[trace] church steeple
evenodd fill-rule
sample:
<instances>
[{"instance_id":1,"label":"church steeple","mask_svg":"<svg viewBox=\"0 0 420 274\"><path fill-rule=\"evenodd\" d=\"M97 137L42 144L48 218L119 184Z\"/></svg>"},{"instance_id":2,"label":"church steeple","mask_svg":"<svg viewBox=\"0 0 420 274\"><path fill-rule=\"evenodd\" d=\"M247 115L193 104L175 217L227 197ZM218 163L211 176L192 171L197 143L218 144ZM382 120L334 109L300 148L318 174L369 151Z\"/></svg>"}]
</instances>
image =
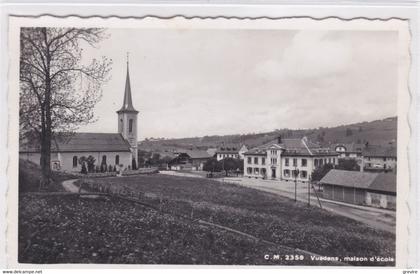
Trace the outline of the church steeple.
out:
<instances>
[{"instance_id":1,"label":"church steeple","mask_svg":"<svg viewBox=\"0 0 420 274\"><path fill-rule=\"evenodd\" d=\"M124 96L123 105L120 110L117 111L117 113L124 112L133 112L138 113L138 111L133 107L131 91L130 79L129 72L129 65L128 52L127 55L127 70L125 87L125 91Z\"/></svg>"},{"instance_id":2,"label":"church steeple","mask_svg":"<svg viewBox=\"0 0 420 274\"><path fill-rule=\"evenodd\" d=\"M117 111L118 115L118 133L120 133L125 140L127 140L130 145L130 149L132 153L132 163L128 163L133 167L136 165L138 157L137 152L138 152L137 137L137 121L138 111L133 107L130 82L128 54L127 55L127 72L126 79L124 96L123 105L120 110Z\"/></svg>"}]
</instances>

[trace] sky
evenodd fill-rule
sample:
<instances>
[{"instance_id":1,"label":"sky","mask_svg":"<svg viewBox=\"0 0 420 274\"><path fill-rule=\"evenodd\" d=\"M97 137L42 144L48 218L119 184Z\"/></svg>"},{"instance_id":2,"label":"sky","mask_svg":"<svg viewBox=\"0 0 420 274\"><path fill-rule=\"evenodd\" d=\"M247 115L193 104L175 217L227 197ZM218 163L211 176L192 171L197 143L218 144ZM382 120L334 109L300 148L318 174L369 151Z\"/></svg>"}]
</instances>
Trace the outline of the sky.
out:
<instances>
[{"instance_id":1,"label":"sky","mask_svg":"<svg viewBox=\"0 0 420 274\"><path fill-rule=\"evenodd\" d=\"M80 128L83 132L117 132L117 116L115 112L122 106L126 73L126 56L129 51L129 60L133 105L139 111L138 124L139 140L152 137L176 138L213 135L238 134L270 131L282 128L312 128L333 126L379 119L397 115L398 56L397 51L398 33L390 31L246 30L216 30L124 29L107 29L109 36L95 48L88 47L84 48L84 60L105 56L113 60L111 78L103 87L103 97L95 108L96 122Z\"/></svg>"}]
</instances>

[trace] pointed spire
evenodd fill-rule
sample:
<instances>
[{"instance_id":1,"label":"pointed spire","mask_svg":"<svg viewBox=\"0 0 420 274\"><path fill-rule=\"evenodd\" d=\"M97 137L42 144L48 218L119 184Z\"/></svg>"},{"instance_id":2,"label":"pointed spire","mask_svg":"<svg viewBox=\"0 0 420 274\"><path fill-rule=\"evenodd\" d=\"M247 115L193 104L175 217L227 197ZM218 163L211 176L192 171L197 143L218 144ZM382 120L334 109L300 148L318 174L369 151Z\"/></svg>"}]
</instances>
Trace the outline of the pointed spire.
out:
<instances>
[{"instance_id":1,"label":"pointed spire","mask_svg":"<svg viewBox=\"0 0 420 274\"><path fill-rule=\"evenodd\" d=\"M129 71L129 54L127 51L127 70L125 87L125 91L124 96L123 105L119 111L117 111L118 113L121 112L135 112L137 113L138 111L134 109L132 102L131 89Z\"/></svg>"}]
</instances>

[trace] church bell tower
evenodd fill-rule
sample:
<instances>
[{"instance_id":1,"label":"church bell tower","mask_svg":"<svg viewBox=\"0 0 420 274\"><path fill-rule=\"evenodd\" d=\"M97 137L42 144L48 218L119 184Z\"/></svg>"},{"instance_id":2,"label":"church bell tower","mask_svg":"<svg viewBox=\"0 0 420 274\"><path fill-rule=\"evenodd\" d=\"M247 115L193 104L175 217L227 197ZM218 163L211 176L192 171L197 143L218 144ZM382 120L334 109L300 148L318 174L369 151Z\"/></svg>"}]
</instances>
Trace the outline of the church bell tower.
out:
<instances>
[{"instance_id":1,"label":"church bell tower","mask_svg":"<svg viewBox=\"0 0 420 274\"><path fill-rule=\"evenodd\" d=\"M117 111L118 117L118 131L123 137L125 139L129 142L133 158L136 162L136 166L138 166L138 157L137 150L138 152L137 137L137 119L138 111L133 107L132 100L130 80L129 71L129 66L128 53L127 55L127 70L125 88L123 103L123 105L120 110Z\"/></svg>"}]
</instances>

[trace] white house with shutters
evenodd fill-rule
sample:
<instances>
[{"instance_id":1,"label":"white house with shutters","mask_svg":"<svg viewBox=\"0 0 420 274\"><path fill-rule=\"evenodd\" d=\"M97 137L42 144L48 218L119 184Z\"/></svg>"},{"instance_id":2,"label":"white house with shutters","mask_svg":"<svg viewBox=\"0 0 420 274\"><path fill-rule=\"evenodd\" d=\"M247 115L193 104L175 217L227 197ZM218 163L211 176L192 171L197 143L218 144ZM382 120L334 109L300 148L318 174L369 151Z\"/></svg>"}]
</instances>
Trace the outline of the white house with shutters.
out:
<instances>
[{"instance_id":1,"label":"white house with shutters","mask_svg":"<svg viewBox=\"0 0 420 274\"><path fill-rule=\"evenodd\" d=\"M305 182L310 180L310 176L317 167L327 164L338 165L338 153L328 148L323 148L318 145L311 142L305 137L300 139L283 139L279 138L261 146L251 149L244 153L244 176L252 178L262 178L266 179Z\"/></svg>"}]
</instances>

